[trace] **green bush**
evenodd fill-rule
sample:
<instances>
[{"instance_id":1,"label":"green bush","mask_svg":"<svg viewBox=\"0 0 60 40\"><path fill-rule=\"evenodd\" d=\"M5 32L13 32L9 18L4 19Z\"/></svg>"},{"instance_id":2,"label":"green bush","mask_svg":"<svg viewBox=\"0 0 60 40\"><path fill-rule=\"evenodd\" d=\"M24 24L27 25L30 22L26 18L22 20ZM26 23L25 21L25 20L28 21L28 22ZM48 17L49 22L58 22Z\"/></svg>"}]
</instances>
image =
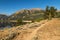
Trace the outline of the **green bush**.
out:
<instances>
[{"instance_id":1,"label":"green bush","mask_svg":"<svg viewBox=\"0 0 60 40\"><path fill-rule=\"evenodd\" d=\"M18 23L22 23L22 19L18 19L17 21Z\"/></svg>"},{"instance_id":2,"label":"green bush","mask_svg":"<svg viewBox=\"0 0 60 40\"><path fill-rule=\"evenodd\" d=\"M33 21L35 22L41 22L39 21L44 20L44 18L38 18Z\"/></svg>"},{"instance_id":3,"label":"green bush","mask_svg":"<svg viewBox=\"0 0 60 40\"><path fill-rule=\"evenodd\" d=\"M23 23L22 19L17 19L17 25L22 25Z\"/></svg>"}]
</instances>

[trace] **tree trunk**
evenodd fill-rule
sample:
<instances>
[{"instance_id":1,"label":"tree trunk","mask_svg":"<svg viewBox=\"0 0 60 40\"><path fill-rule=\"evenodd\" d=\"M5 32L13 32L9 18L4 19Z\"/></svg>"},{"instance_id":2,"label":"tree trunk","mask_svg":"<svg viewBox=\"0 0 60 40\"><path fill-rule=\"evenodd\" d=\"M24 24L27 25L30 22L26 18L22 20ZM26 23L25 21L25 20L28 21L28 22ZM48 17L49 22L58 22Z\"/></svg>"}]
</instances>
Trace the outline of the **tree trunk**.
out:
<instances>
[{"instance_id":1,"label":"tree trunk","mask_svg":"<svg viewBox=\"0 0 60 40\"><path fill-rule=\"evenodd\" d=\"M50 12L49 14L49 18L47 19L51 20L52 19L51 14Z\"/></svg>"}]
</instances>

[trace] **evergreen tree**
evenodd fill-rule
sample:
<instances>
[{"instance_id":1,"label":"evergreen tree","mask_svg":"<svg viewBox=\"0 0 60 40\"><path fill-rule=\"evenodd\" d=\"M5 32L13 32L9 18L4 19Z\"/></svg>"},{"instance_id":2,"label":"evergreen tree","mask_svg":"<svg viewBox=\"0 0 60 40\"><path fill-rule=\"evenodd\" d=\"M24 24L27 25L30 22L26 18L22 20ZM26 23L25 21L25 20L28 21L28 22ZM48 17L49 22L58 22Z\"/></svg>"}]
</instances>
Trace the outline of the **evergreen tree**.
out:
<instances>
[{"instance_id":1,"label":"evergreen tree","mask_svg":"<svg viewBox=\"0 0 60 40\"><path fill-rule=\"evenodd\" d=\"M58 10L54 8L56 7L50 6L52 7L46 6L45 13L45 17L49 19L51 19L56 16L56 12Z\"/></svg>"}]
</instances>

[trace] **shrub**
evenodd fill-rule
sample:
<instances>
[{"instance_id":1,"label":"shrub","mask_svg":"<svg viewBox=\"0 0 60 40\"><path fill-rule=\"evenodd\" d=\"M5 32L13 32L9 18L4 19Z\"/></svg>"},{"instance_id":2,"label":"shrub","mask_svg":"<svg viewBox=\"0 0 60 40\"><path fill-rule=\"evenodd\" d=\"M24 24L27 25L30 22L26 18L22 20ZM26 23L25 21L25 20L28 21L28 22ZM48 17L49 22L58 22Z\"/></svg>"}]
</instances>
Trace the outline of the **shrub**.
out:
<instances>
[{"instance_id":1,"label":"shrub","mask_svg":"<svg viewBox=\"0 0 60 40\"><path fill-rule=\"evenodd\" d=\"M22 25L23 23L22 19L17 19L17 25Z\"/></svg>"},{"instance_id":2,"label":"shrub","mask_svg":"<svg viewBox=\"0 0 60 40\"><path fill-rule=\"evenodd\" d=\"M44 20L44 18L38 18L33 21L40 22L42 20Z\"/></svg>"}]
</instances>

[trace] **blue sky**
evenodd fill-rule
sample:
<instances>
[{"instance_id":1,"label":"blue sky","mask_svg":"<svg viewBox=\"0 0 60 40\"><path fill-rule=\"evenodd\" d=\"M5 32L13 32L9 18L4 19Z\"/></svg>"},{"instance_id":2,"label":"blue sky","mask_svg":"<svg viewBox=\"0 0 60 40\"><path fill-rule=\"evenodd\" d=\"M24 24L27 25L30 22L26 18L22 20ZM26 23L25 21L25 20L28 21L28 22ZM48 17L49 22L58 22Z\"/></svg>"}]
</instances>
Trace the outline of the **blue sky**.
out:
<instances>
[{"instance_id":1,"label":"blue sky","mask_svg":"<svg viewBox=\"0 0 60 40\"><path fill-rule=\"evenodd\" d=\"M60 0L0 0L0 14L5 14L10 15L16 12L16 11L26 8L24 9L37 8L46 9L44 8L48 5L51 6L55 6L59 11L60 9Z\"/></svg>"}]
</instances>

